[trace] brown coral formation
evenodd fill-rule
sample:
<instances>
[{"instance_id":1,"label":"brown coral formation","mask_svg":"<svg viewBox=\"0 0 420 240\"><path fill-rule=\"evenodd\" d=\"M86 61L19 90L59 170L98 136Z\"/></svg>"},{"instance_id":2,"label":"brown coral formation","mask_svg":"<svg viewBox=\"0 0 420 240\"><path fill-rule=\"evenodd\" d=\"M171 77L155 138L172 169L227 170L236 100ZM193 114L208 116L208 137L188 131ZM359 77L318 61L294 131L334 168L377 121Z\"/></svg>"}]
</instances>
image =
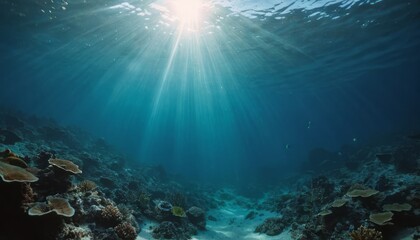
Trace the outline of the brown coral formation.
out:
<instances>
[{"instance_id":1,"label":"brown coral formation","mask_svg":"<svg viewBox=\"0 0 420 240\"><path fill-rule=\"evenodd\" d=\"M332 214L332 211L328 209L324 210L317 214L320 216L326 216Z\"/></svg>"},{"instance_id":2,"label":"brown coral formation","mask_svg":"<svg viewBox=\"0 0 420 240\"><path fill-rule=\"evenodd\" d=\"M58 159L50 159L48 162L52 165L61 169L67 172L69 172L73 174L78 174L82 173L82 172L77 165L72 162L68 160Z\"/></svg>"},{"instance_id":3,"label":"brown coral formation","mask_svg":"<svg viewBox=\"0 0 420 240\"><path fill-rule=\"evenodd\" d=\"M361 197L365 198L370 197L379 193L379 191L372 189L356 189L349 191L346 195L350 197Z\"/></svg>"},{"instance_id":4,"label":"brown coral formation","mask_svg":"<svg viewBox=\"0 0 420 240\"><path fill-rule=\"evenodd\" d=\"M20 158L15 156L10 156L0 160L1 161L5 163L23 168L27 168L28 167L27 163Z\"/></svg>"},{"instance_id":5,"label":"brown coral formation","mask_svg":"<svg viewBox=\"0 0 420 240\"><path fill-rule=\"evenodd\" d=\"M107 227L113 227L117 225L122 222L123 218L123 216L119 209L116 207L112 205L107 205L106 207L101 210L98 221L103 225Z\"/></svg>"},{"instance_id":6,"label":"brown coral formation","mask_svg":"<svg viewBox=\"0 0 420 240\"><path fill-rule=\"evenodd\" d=\"M69 203L66 199L62 198L53 197L49 197L46 203L41 202L37 203L32 207L28 210L28 215L33 216L42 216L52 212L54 212L58 215L64 216L67 217L71 217L75 214L75 210Z\"/></svg>"},{"instance_id":7,"label":"brown coral formation","mask_svg":"<svg viewBox=\"0 0 420 240\"><path fill-rule=\"evenodd\" d=\"M34 182L38 181L38 178L31 173L27 171L23 168L12 165L2 162L0 162L0 176L4 182Z\"/></svg>"},{"instance_id":8,"label":"brown coral formation","mask_svg":"<svg viewBox=\"0 0 420 240\"><path fill-rule=\"evenodd\" d=\"M135 240L137 236L137 233L135 229L131 224L127 222L123 222L115 227L114 230L119 238L122 240Z\"/></svg>"},{"instance_id":9,"label":"brown coral formation","mask_svg":"<svg viewBox=\"0 0 420 240\"><path fill-rule=\"evenodd\" d=\"M389 222L392 220L393 213L391 212L382 212L380 213L370 214L369 219L372 222L378 225L393 224Z\"/></svg>"},{"instance_id":10,"label":"brown coral formation","mask_svg":"<svg viewBox=\"0 0 420 240\"><path fill-rule=\"evenodd\" d=\"M343 199L336 199L331 205L331 207L338 208L344 206L347 202L347 200Z\"/></svg>"},{"instance_id":11,"label":"brown coral formation","mask_svg":"<svg viewBox=\"0 0 420 240\"><path fill-rule=\"evenodd\" d=\"M393 204L387 204L383 205L383 210L386 211L400 212L405 211L409 211L413 208L412 207L410 204L406 203L402 204L395 203Z\"/></svg>"},{"instance_id":12,"label":"brown coral formation","mask_svg":"<svg viewBox=\"0 0 420 240\"><path fill-rule=\"evenodd\" d=\"M377 231L375 229L367 228L363 227L365 226L360 226L358 229L353 231L349 233L351 239L354 240L381 240L383 239L382 234L381 232Z\"/></svg>"},{"instance_id":13,"label":"brown coral formation","mask_svg":"<svg viewBox=\"0 0 420 240\"><path fill-rule=\"evenodd\" d=\"M89 180L85 180L81 182L78 185L78 189L82 192L86 192L91 191L97 188L97 184L96 186L95 182Z\"/></svg>"}]
</instances>

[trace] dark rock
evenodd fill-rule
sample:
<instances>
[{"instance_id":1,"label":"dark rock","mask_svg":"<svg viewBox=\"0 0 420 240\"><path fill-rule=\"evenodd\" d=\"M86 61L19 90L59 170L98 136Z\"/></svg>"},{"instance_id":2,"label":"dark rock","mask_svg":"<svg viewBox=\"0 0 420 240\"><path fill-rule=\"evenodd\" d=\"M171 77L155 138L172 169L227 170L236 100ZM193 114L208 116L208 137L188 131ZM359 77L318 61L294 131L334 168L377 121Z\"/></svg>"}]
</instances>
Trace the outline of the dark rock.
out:
<instances>
[{"instance_id":1,"label":"dark rock","mask_svg":"<svg viewBox=\"0 0 420 240\"><path fill-rule=\"evenodd\" d=\"M324 172L330 170L339 168L343 165L343 161L340 161L340 157L337 153L331 152L325 149L321 148L316 148L312 150L311 150L308 155L307 160L303 163L302 168L303 171L309 171Z\"/></svg>"},{"instance_id":2,"label":"dark rock","mask_svg":"<svg viewBox=\"0 0 420 240\"><path fill-rule=\"evenodd\" d=\"M22 128L25 126L24 122L23 122L18 118L12 115L6 114L2 115L0 117L3 123L6 127L11 129Z\"/></svg>"},{"instance_id":3,"label":"dark rock","mask_svg":"<svg viewBox=\"0 0 420 240\"><path fill-rule=\"evenodd\" d=\"M385 191L389 189L390 189L391 186L389 181L386 177L385 175L381 175L378 180L376 184L375 190L376 189L381 192Z\"/></svg>"},{"instance_id":4,"label":"dark rock","mask_svg":"<svg viewBox=\"0 0 420 240\"><path fill-rule=\"evenodd\" d=\"M13 145L17 142L23 141L22 140L18 135L11 131L7 130L0 130L0 143L2 143L8 145Z\"/></svg>"},{"instance_id":5,"label":"dark rock","mask_svg":"<svg viewBox=\"0 0 420 240\"><path fill-rule=\"evenodd\" d=\"M392 154L388 153L378 153L377 155L376 153L376 158L382 162L385 163L391 163L393 159L392 156Z\"/></svg>"},{"instance_id":6,"label":"dark rock","mask_svg":"<svg viewBox=\"0 0 420 240\"><path fill-rule=\"evenodd\" d=\"M209 215L208 218L209 221L217 221L217 218L213 217L215 216Z\"/></svg>"},{"instance_id":7,"label":"dark rock","mask_svg":"<svg viewBox=\"0 0 420 240\"><path fill-rule=\"evenodd\" d=\"M257 213L255 211L251 211L246 215L245 219L250 220L254 219L256 217Z\"/></svg>"},{"instance_id":8,"label":"dark rock","mask_svg":"<svg viewBox=\"0 0 420 240\"><path fill-rule=\"evenodd\" d=\"M420 134L414 134L407 136L407 138L413 140L420 141Z\"/></svg>"},{"instance_id":9,"label":"dark rock","mask_svg":"<svg viewBox=\"0 0 420 240\"><path fill-rule=\"evenodd\" d=\"M274 236L279 234L284 230L285 226L281 218L269 218L265 220L263 224L259 225L255 230L255 232L262 233L264 233L270 236Z\"/></svg>"},{"instance_id":10,"label":"dark rock","mask_svg":"<svg viewBox=\"0 0 420 240\"><path fill-rule=\"evenodd\" d=\"M44 151L41 151L34 160L38 168L44 169L45 168L49 166L49 164L48 160L55 157L53 153L48 152Z\"/></svg>"},{"instance_id":11,"label":"dark rock","mask_svg":"<svg viewBox=\"0 0 420 240\"><path fill-rule=\"evenodd\" d=\"M157 239L179 239L180 235L181 235L175 224L171 222L166 221L161 223L156 227L154 228L152 232L152 236Z\"/></svg>"},{"instance_id":12,"label":"dark rock","mask_svg":"<svg viewBox=\"0 0 420 240\"><path fill-rule=\"evenodd\" d=\"M41 133L42 137L49 141L59 141L68 147L75 149L77 149L81 148L81 145L77 139L68 131L62 128L56 127L50 127L46 126L46 127L39 128L38 131Z\"/></svg>"},{"instance_id":13,"label":"dark rock","mask_svg":"<svg viewBox=\"0 0 420 240\"><path fill-rule=\"evenodd\" d=\"M140 183L137 181L130 181L127 186L128 189L133 190L135 191L140 189Z\"/></svg>"},{"instance_id":14,"label":"dark rock","mask_svg":"<svg viewBox=\"0 0 420 240\"><path fill-rule=\"evenodd\" d=\"M115 188L116 185L115 185L114 181L110 179L105 177L101 177L99 180L99 183L103 186L107 188Z\"/></svg>"},{"instance_id":15,"label":"dark rock","mask_svg":"<svg viewBox=\"0 0 420 240\"><path fill-rule=\"evenodd\" d=\"M407 146L397 149L394 153L394 161L396 169L401 172L413 172L418 171L418 159L420 159L420 150L418 147L412 146Z\"/></svg>"},{"instance_id":16,"label":"dark rock","mask_svg":"<svg viewBox=\"0 0 420 240\"><path fill-rule=\"evenodd\" d=\"M206 222L205 213L201 208L195 207L191 207L191 208L187 210L186 214L191 223L196 226L200 229L204 230L206 225Z\"/></svg>"}]
</instances>

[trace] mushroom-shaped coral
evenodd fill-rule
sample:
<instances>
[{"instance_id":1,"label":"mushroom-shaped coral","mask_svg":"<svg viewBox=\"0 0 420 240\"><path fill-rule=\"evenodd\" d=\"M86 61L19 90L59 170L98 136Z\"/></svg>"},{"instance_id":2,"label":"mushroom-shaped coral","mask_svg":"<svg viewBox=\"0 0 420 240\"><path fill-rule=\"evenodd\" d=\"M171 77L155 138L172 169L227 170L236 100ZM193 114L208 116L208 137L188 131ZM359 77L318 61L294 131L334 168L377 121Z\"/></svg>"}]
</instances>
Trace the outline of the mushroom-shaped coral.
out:
<instances>
[{"instance_id":1,"label":"mushroom-shaped coral","mask_svg":"<svg viewBox=\"0 0 420 240\"><path fill-rule=\"evenodd\" d=\"M28 167L27 163L18 157L14 156L10 156L0 160L1 161L5 163L23 168L27 168Z\"/></svg>"},{"instance_id":2,"label":"mushroom-shaped coral","mask_svg":"<svg viewBox=\"0 0 420 240\"><path fill-rule=\"evenodd\" d=\"M332 214L332 211L328 209L324 210L317 214L320 216L326 216Z\"/></svg>"},{"instance_id":3,"label":"mushroom-shaped coral","mask_svg":"<svg viewBox=\"0 0 420 240\"><path fill-rule=\"evenodd\" d=\"M16 155L12 153L10 149L7 149L1 152L0 153L0 158L5 158L9 156L14 156Z\"/></svg>"},{"instance_id":4,"label":"mushroom-shaped coral","mask_svg":"<svg viewBox=\"0 0 420 240\"><path fill-rule=\"evenodd\" d=\"M336 199L331 205L331 207L338 208L344 206L347 202L347 200L343 199Z\"/></svg>"},{"instance_id":5,"label":"mushroom-shaped coral","mask_svg":"<svg viewBox=\"0 0 420 240\"><path fill-rule=\"evenodd\" d=\"M48 163L49 162L52 165L61 169L67 172L69 172L73 174L78 174L82 173L82 172L77 165L72 162L68 160L58 159L49 159Z\"/></svg>"},{"instance_id":6,"label":"mushroom-shaped coral","mask_svg":"<svg viewBox=\"0 0 420 240\"><path fill-rule=\"evenodd\" d=\"M38 181L38 178L31 173L20 167L14 166L0 161L0 176L4 182L33 182Z\"/></svg>"},{"instance_id":7,"label":"mushroom-shaped coral","mask_svg":"<svg viewBox=\"0 0 420 240\"><path fill-rule=\"evenodd\" d=\"M33 216L42 216L52 212L54 212L58 215L64 216L67 217L71 217L75 214L75 209L71 206L67 200L63 198L54 197L51 197L47 198L47 204L45 203L35 203L35 205L28 210L28 215Z\"/></svg>"},{"instance_id":8,"label":"mushroom-shaped coral","mask_svg":"<svg viewBox=\"0 0 420 240\"><path fill-rule=\"evenodd\" d=\"M383 210L386 211L400 212L403 211L410 211L412 207L410 204L406 203L402 204L395 203L393 204L387 204L383 205Z\"/></svg>"},{"instance_id":9,"label":"mushroom-shaped coral","mask_svg":"<svg viewBox=\"0 0 420 240\"><path fill-rule=\"evenodd\" d=\"M382 234L381 232L374 230L376 229L365 228L364 226L360 226L358 229L351 232L349 234L352 240L381 240L383 239Z\"/></svg>"},{"instance_id":10,"label":"mushroom-shaped coral","mask_svg":"<svg viewBox=\"0 0 420 240\"><path fill-rule=\"evenodd\" d=\"M15 154L9 149L3 150L5 151L0 152L0 161L1 161L8 164L24 168L27 168L28 166L25 161L24 161Z\"/></svg>"},{"instance_id":11,"label":"mushroom-shaped coral","mask_svg":"<svg viewBox=\"0 0 420 240\"><path fill-rule=\"evenodd\" d=\"M389 222L392 220L393 213L391 212L382 212L380 213L370 214L369 219L372 222L378 225L393 224Z\"/></svg>"},{"instance_id":12,"label":"mushroom-shaped coral","mask_svg":"<svg viewBox=\"0 0 420 240\"><path fill-rule=\"evenodd\" d=\"M378 193L379 193L379 191L372 189L356 189L349 191L346 195L350 197L361 197L365 198L370 197Z\"/></svg>"}]
</instances>

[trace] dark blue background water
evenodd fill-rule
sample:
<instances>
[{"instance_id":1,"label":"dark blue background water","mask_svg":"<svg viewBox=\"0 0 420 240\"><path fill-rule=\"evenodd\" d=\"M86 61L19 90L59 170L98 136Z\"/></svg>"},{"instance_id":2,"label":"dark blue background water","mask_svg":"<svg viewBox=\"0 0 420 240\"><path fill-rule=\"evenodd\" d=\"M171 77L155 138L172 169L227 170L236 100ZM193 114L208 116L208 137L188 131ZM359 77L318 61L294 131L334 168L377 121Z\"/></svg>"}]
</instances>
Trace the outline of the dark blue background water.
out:
<instances>
[{"instance_id":1,"label":"dark blue background water","mask_svg":"<svg viewBox=\"0 0 420 240\"><path fill-rule=\"evenodd\" d=\"M151 29L162 19L154 13L146 20L123 8L113 8L119 1L56 2L48 3L33 1L2 1L0 3L1 15L0 100L2 105L43 117L51 117L64 124L83 128L115 145L133 161L163 164L169 171L196 178L209 179L252 180L286 175L296 170L312 148L319 147L337 151L344 144L358 145L368 142L371 138L394 133L403 134L418 131L420 119L420 1L360 1L344 8L341 4L331 4L315 9L298 8L271 16L262 16L252 19L216 5L208 16L206 30L197 34L180 34L179 26ZM133 5L147 8L148 4L132 1Z\"/></svg>"}]
</instances>

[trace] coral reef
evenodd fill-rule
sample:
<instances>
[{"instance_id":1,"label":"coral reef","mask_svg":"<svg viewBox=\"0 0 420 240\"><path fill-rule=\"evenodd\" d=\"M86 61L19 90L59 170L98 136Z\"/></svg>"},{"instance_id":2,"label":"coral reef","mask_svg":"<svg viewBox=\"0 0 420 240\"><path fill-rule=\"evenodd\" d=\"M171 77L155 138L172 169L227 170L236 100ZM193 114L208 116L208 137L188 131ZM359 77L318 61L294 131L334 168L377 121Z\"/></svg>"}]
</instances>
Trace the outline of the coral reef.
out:
<instances>
[{"instance_id":1,"label":"coral reef","mask_svg":"<svg viewBox=\"0 0 420 240\"><path fill-rule=\"evenodd\" d=\"M382 233L375 230L376 229L365 228L364 226L360 226L358 229L351 232L349 234L352 240L382 240Z\"/></svg>"},{"instance_id":2,"label":"coral reef","mask_svg":"<svg viewBox=\"0 0 420 240\"><path fill-rule=\"evenodd\" d=\"M89 180L85 180L81 182L77 186L79 190L83 192L87 192L92 191L97 188L97 184L96 186L95 182Z\"/></svg>"},{"instance_id":3,"label":"coral reef","mask_svg":"<svg viewBox=\"0 0 420 240\"><path fill-rule=\"evenodd\" d=\"M74 174L78 174L82 173L82 172L77 165L72 162L68 160L58 159L49 159L49 161L48 161L51 165L63 170L70 173Z\"/></svg>"},{"instance_id":4,"label":"coral reef","mask_svg":"<svg viewBox=\"0 0 420 240\"><path fill-rule=\"evenodd\" d=\"M34 207L33 205L28 211L28 215L31 216L41 216L49 213L54 212L58 215L64 216L67 217L71 217L75 214L75 209L70 205L66 199L62 198L48 197L47 199L47 203L37 202L39 203L34 203Z\"/></svg>"},{"instance_id":5,"label":"coral reef","mask_svg":"<svg viewBox=\"0 0 420 240\"><path fill-rule=\"evenodd\" d=\"M420 159L420 143L398 138L388 142L373 143L369 146L353 147L348 147L336 154L331 153L321 150L317 150L311 153L304 170L317 170L322 166L315 163L326 159L330 161L338 161L335 156L339 156L343 161L352 162L350 166L346 164L336 169L325 169L321 172L325 174L303 178L299 176L287 193L276 194L274 190L271 196L259 208L279 212L279 217L269 218L254 229L258 232L268 234L279 234L284 231L287 226L291 226L291 233L294 239L346 239L350 231L353 239L395 239L406 232L415 232L416 222L420 222L420 218L413 205L418 206L419 193L417 184L419 171L418 163L412 159ZM366 225L354 231L354 226ZM378 228L382 233L380 234L372 228Z\"/></svg>"},{"instance_id":6,"label":"coral reef","mask_svg":"<svg viewBox=\"0 0 420 240\"><path fill-rule=\"evenodd\" d=\"M418 178L419 174L420 142L409 138L398 138L389 142L374 143L364 146L344 146L338 153L319 148L311 152L303 167L305 172L289 180L285 187L276 187L240 186L234 191L194 185L181 184L161 166L125 166L130 162L108 145L103 139L96 139L76 129L64 128L49 120L35 119L8 114L8 119L0 119L0 144L0 210L4 215L13 217L0 219L0 239L96 239L100 240L111 239L133 240L146 224L150 225L149 234L158 239L190 239L193 235L212 230L210 225L224 221L220 215L208 214L213 208L222 208L231 204L245 208L240 218L247 222L259 221L251 227L258 234L274 236L289 232L294 239L345 239L362 240L397 239L400 233L410 232L414 239L418 238L419 204ZM20 138L15 141L5 140L10 131ZM231 218L226 227L236 226L239 218ZM260 215L259 210L270 211L272 215ZM26 231L15 231L16 226L24 226ZM247 202L236 195L246 196Z\"/></svg>"},{"instance_id":7,"label":"coral reef","mask_svg":"<svg viewBox=\"0 0 420 240\"><path fill-rule=\"evenodd\" d=\"M392 224L390 222L392 219L393 213L391 212L380 212L382 213L378 213L370 214L369 219L372 222L378 225Z\"/></svg>"},{"instance_id":8,"label":"coral reef","mask_svg":"<svg viewBox=\"0 0 420 240\"><path fill-rule=\"evenodd\" d=\"M106 227L114 227L119 224L123 221L123 216L121 212L120 212L118 208L112 205L107 205L101 210L98 216L98 223Z\"/></svg>"},{"instance_id":9,"label":"coral reef","mask_svg":"<svg viewBox=\"0 0 420 240\"><path fill-rule=\"evenodd\" d=\"M172 181L162 166L134 166L128 171L124 166L126 159L116 152L102 139L96 139L76 129L62 127L49 120L23 116L16 117L11 114L4 115L0 114L0 186L0 195L5 197L0 198L0 210L12 219L0 219L0 239L99 239L115 239L130 240L135 239L145 218L156 224L155 236L174 236L185 240L197 233L197 229L188 218L184 208L190 207L196 204L206 208L213 205L211 198L199 194L186 187ZM204 229L205 223L204 209L200 213L193 221ZM15 227L23 225L29 231L15 231ZM168 235L167 231L174 233ZM175 230L170 227L175 225Z\"/></svg>"},{"instance_id":10,"label":"coral reef","mask_svg":"<svg viewBox=\"0 0 420 240\"><path fill-rule=\"evenodd\" d=\"M135 229L131 224L127 222L123 222L115 227L114 229L118 237L122 240L135 240L137 236L137 233Z\"/></svg>"},{"instance_id":11,"label":"coral reef","mask_svg":"<svg viewBox=\"0 0 420 240\"><path fill-rule=\"evenodd\" d=\"M282 219L280 218L268 218L260 225L256 227L255 232L262 233L264 233L270 236L274 236L279 234L284 230L286 226Z\"/></svg>"}]
</instances>

